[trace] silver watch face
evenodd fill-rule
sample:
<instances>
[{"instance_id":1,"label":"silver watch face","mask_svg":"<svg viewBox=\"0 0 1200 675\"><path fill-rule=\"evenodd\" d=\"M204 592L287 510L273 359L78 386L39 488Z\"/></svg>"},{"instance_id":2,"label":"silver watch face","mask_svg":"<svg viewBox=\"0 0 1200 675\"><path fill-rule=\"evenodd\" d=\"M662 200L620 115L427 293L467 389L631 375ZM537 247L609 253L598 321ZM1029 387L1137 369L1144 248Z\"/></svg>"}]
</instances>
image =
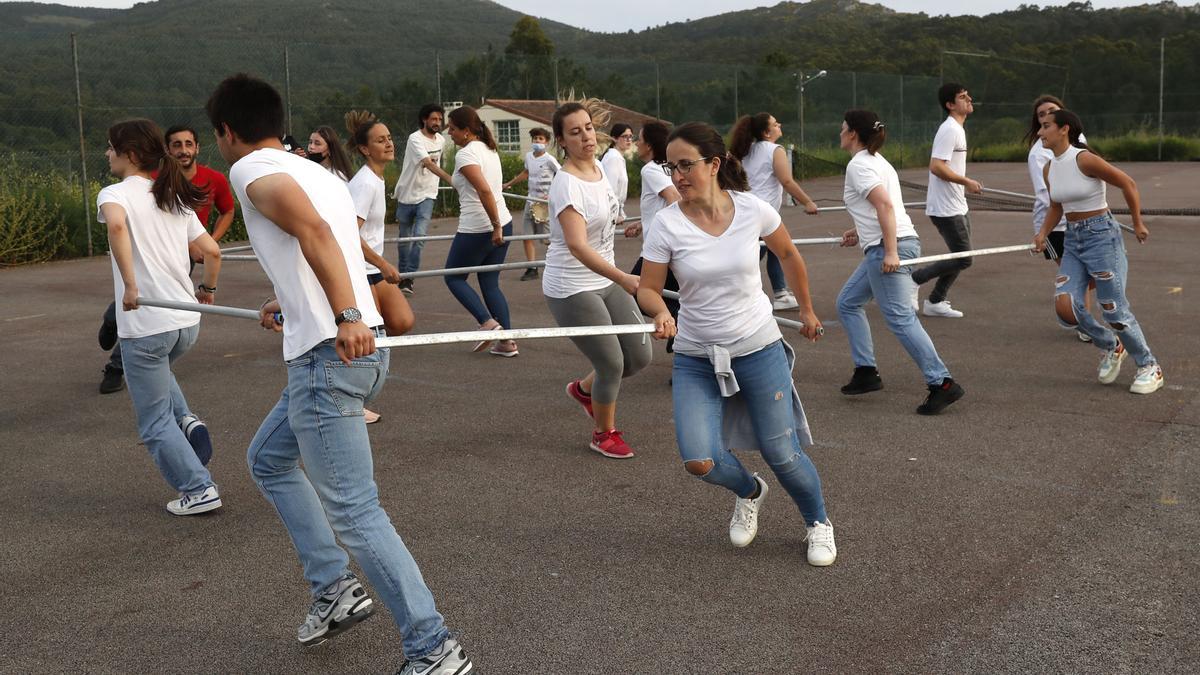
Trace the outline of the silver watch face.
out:
<instances>
[{"instance_id":1,"label":"silver watch face","mask_svg":"<svg viewBox=\"0 0 1200 675\"><path fill-rule=\"evenodd\" d=\"M351 307L344 310L340 315L341 321L338 323L352 323L360 321L362 318L361 312L356 308Z\"/></svg>"}]
</instances>

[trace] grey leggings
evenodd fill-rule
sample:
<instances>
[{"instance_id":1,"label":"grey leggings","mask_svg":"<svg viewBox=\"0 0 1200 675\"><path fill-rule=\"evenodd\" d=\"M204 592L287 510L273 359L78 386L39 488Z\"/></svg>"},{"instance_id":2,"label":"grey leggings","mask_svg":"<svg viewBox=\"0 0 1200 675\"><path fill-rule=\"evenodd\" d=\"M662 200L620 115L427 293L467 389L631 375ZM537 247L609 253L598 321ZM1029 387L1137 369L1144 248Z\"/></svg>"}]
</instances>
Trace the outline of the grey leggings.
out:
<instances>
[{"instance_id":1,"label":"grey leggings","mask_svg":"<svg viewBox=\"0 0 1200 675\"><path fill-rule=\"evenodd\" d=\"M596 374L591 394L594 403L610 404L616 401L622 377L632 376L651 362L652 348L647 334L626 334L577 337L571 339L579 350L589 359ZM633 324L642 322L641 314L634 299L618 285L614 283L600 290L579 292L566 298L546 298L550 310L558 325L562 327Z\"/></svg>"}]
</instances>

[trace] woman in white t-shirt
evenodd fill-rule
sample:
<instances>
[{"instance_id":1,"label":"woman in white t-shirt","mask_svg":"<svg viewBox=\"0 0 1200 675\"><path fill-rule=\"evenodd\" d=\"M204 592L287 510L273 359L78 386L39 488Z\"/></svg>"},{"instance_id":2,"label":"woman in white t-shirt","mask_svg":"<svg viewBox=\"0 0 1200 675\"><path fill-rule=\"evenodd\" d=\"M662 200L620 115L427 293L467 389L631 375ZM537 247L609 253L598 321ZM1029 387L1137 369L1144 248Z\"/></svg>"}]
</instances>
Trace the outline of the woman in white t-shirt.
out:
<instances>
[{"instance_id":1,"label":"woman in white t-shirt","mask_svg":"<svg viewBox=\"0 0 1200 675\"><path fill-rule=\"evenodd\" d=\"M445 264L446 268L469 267L503 263L509 246L505 238L512 235L512 218L502 195L503 175L496 144L491 132L471 106L462 106L449 113L447 131L457 148L451 182L459 194L460 211L458 227ZM511 329L508 303L499 286L500 271L476 273L483 299L467 284L468 274L444 276L445 283L457 300L472 314L482 330ZM476 352L487 350L495 356L514 357L519 354L516 341L504 340L493 345L491 341L482 341L473 347Z\"/></svg>"},{"instance_id":2,"label":"woman in white t-shirt","mask_svg":"<svg viewBox=\"0 0 1200 675\"><path fill-rule=\"evenodd\" d=\"M1027 165L1035 197L1032 214L1034 233L1039 231L1050 208L1050 197L1043 174L1046 166L1054 156L1053 152L1044 146L1039 138L1042 122L1054 111L1064 108L1062 101L1053 95L1042 95L1034 101L1031 125L1024 138L1029 148ZM1063 246L1067 221L1065 216L1048 235L1046 248L1043 252L1046 259L1055 261L1056 266L1060 265L1064 250ZM1091 301L1095 288L1095 282L1090 280L1087 294L1084 299L1085 308L1090 311ZM1090 342L1091 338L1083 331L1077 329L1076 334L1082 342ZM1080 141L1086 145L1086 137L1081 134Z\"/></svg>"},{"instance_id":3,"label":"woman in white t-shirt","mask_svg":"<svg viewBox=\"0 0 1200 675\"><path fill-rule=\"evenodd\" d=\"M595 159L596 133L588 107L575 101L559 106L551 120L556 141L565 153L564 165L551 183L549 198L551 235L542 284L549 308L559 326L586 326L641 323L641 316L631 294L636 293L638 278L615 267L613 251L615 230L619 211L618 200L599 162ZM643 335L606 335L570 338L592 364L592 371L567 385L567 393L581 405L594 422L589 448L609 458L629 458L634 454L616 426L616 405L621 379L635 374L650 362L653 350Z\"/></svg>"},{"instance_id":4,"label":"woman in white t-shirt","mask_svg":"<svg viewBox=\"0 0 1200 675\"><path fill-rule=\"evenodd\" d=\"M801 188L792 175L792 168L785 149L776 143L782 135L782 126L771 113L761 112L752 116L748 115L742 116L736 123L732 132L730 147L731 154L741 162L746 172L751 192L771 205L777 212L781 212L782 196L785 191L804 207L806 213L813 215L818 213L817 205ZM789 290L782 268L774 254L764 248L763 253L767 259L767 270L773 293L773 308L778 310L793 309L798 306L794 294Z\"/></svg>"},{"instance_id":5,"label":"woman in white t-shirt","mask_svg":"<svg viewBox=\"0 0 1200 675\"><path fill-rule=\"evenodd\" d=\"M631 126L623 123L617 123L612 126L609 132L613 142L601 157L601 164L607 176L619 204L617 224L621 225L626 219L625 208L625 202L628 196L628 175L626 154L632 146L634 141L634 134Z\"/></svg>"},{"instance_id":6,"label":"woman in white t-shirt","mask_svg":"<svg viewBox=\"0 0 1200 675\"><path fill-rule=\"evenodd\" d=\"M109 128L107 156L111 172L122 180L101 190L97 198L98 221L107 225L113 272L115 300L124 309L116 314L126 382L135 410L139 435L162 475L180 496L165 506L174 515L189 515L213 510L222 506L218 490L205 466L212 451L206 427L193 415L171 370L172 363L192 348L198 336L200 315L195 312L154 307L139 307L139 297L178 302L213 304L220 266L220 249L193 213L207 201L207 194L187 179L177 161L165 151L162 132L150 120L136 119L119 123ZM189 274L189 244L194 244L204 256L204 281L193 290Z\"/></svg>"},{"instance_id":7,"label":"woman in white t-shirt","mask_svg":"<svg viewBox=\"0 0 1200 675\"><path fill-rule=\"evenodd\" d=\"M879 152L886 138L885 126L874 111L850 110L845 115L840 134L840 146L852 156L845 173L844 204L855 225L843 234L842 247L859 245L864 254L863 259L841 289L837 301L839 317L847 335L855 368L852 380L840 390L847 395L863 394L884 388L877 369L871 334L864 307L874 298L888 326L920 369L929 390L927 400L916 409L919 414L933 415L963 396L964 390L954 381L916 315L911 296L916 286L911 277L911 266L901 266L901 261L920 257L920 241L910 218L904 208L900 184L895 170Z\"/></svg>"},{"instance_id":8,"label":"woman in white t-shirt","mask_svg":"<svg viewBox=\"0 0 1200 675\"><path fill-rule=\"evenodd\" d=\"M348 181L353 172L348 154L342 146L342 142L333 128L323 124L311 133L307 149L307 158L316 162L344 181Z\"/></svg>"},{"instance_id":9,"label":"woman in white t-shirt","mask_svg":"<svg viewBox=\"0 0 1200 675\"><path fill-rule=\"evenodd\" d=\"M652 228L658 212L679 200L679 194L668 175L661 170L666 158L666 148L671 131L669 126L663 122L655 120L645 124L639 133L636 145L638 156L644 163L641 169L640 220L626 227L624 233L626 237L644 236ZM664 288L675 293L680 287L669 269ZM679 302L672 298L664 300L673 317L678 315ZM640 255L630 273L640 276L643 260ZM667 340L667 350L669 354L673 349L673 337Z\"/></svg>"},{"instance_id":10,"label":"woman in white t-shirt","mask_svg":"<svg viewBox=\"0 0 1200 675\"><path fill-rule=\"evenodd\" d=\"M682 201L661 211L643 246L644 264L637 295L643 310L654 315L657 339L676 334L673 376L674 420L680 454L689 473L734 492L737 498L728 536L735 547L747 546L755 537L759 510L768 492L767 483L740 463L731 450L757 448L803 515L807 531L807 560L814 566L832 565L836 557L833 528L826 515L818 471L803 449L813 444L807 422L791 376L794 354L778 329L769 298L763 293L758 263L760 238L778 256L798 296L803 335L814 342L824 332L811 306L805 265L775 209L749 192L746 176L737 160L727 153L722 137L709 125L693 121L672 131L665 164ZM661 297L668 267L680 282L679 332Z\"/></svg>"}]
</instances>

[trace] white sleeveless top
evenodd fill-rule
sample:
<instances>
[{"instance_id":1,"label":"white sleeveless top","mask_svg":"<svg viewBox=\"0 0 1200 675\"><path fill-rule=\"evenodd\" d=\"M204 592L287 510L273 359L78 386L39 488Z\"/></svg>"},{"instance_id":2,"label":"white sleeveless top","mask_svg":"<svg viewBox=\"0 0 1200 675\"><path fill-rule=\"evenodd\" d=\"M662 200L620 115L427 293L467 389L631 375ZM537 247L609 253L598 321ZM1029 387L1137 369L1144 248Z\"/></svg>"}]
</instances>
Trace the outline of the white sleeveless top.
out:
<instances>
[{"instance_id":1,"label":"white sleeveless top","mask_svg":"<svg viewBox=\"0 0 1200 675\"><path fill-rule=\"evenodd\" d=\"M775 150L781 146L769 141L761 140L753 143L747 155L741 160L747 175L751 193L770 204L777 212L781 209L783 189L781 184L774 174L773 158Z\"/></svg>"},{"instance_id":2,"label":"white sleeveless top","mask_svg":"<svg viewBox=\"0 0 1200 675\"><path fill-rule=\"evenodd\" d=\"M1052 201L1060 203L1065 213L1086 212L1107 209L1105 181L1084 175L1078 165L1077 156L1085 150L1071 145L1062 155L1057 155L1051 159L1048 177L1049 181L1049 191Z\"/></svg>"}]
</instances>

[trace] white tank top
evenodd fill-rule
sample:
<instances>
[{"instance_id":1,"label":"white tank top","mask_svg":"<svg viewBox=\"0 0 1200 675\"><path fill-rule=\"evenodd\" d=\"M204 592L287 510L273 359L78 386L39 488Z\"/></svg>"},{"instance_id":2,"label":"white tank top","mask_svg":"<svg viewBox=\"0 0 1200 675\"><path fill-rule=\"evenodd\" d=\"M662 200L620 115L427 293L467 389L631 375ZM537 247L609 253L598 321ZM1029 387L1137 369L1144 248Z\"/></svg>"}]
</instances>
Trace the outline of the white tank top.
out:
<instances>
[{"instance_id":1,"label":"white tank top","mask_svg":"<svg viewBox=\"0 0 1200 675\"><path fill-rule=\"evenodd\" d=\"M1049 173L1049 189L1051 200L1062 205L1064 213L1072 213L1087 212L1107 209L1105 181L1087 176L1079 168L1077 158L1083 149L1071 146L1063 154L1051 158Z\"/></svg>"},{"instance_id":2,"label":"white tank top","mask_svg":"<svg viewBox=\"0 0 1200 675\"><path fill-rule=\"evenodd\" d=\"M779 211L781 207L783 190L781 184L774 174L773 161L775 149L780 148L778 144L764 140L760 140L753 143L748 153L742 160L743 167L746 171L751 193L765 201Z\"/></svg>"}]
</instances>

